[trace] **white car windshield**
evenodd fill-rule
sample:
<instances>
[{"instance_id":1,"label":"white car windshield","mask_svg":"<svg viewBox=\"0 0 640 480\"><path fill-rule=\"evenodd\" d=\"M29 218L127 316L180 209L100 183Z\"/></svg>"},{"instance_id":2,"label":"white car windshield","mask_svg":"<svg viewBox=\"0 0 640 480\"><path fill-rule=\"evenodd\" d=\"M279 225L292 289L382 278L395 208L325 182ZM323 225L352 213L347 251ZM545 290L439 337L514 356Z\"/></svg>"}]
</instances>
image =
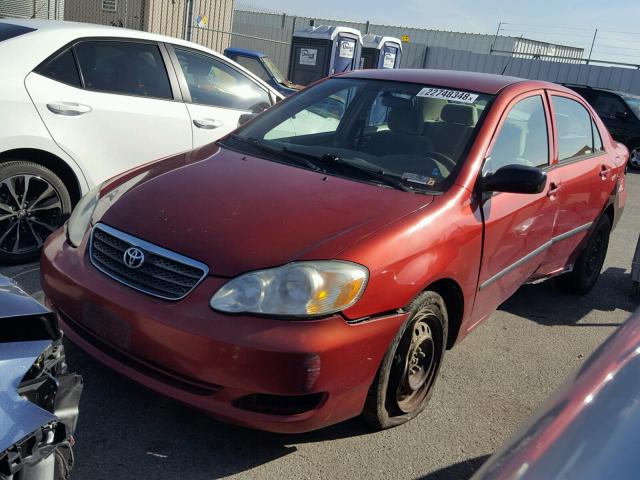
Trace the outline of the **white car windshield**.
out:
<instances>
[{"instance_id":1,"label":"white car windshield","mask_svg":"<svg viewBox=\"0 0 640 480\"><path fill-rule=\"evenodd\" d=\"M417 84L387 81L341 78L334 78L303 91L279 105L272 108L238 131L227 145L242 149L241 142L269 158L280 162L276 152L282 152L290 159L296 155L302 159L300 166L319 169L360 180L381 182L404 189L440 192L447 188L464 159L492 96L444 87L433 87Z\"/></svg>"}]
</instances>

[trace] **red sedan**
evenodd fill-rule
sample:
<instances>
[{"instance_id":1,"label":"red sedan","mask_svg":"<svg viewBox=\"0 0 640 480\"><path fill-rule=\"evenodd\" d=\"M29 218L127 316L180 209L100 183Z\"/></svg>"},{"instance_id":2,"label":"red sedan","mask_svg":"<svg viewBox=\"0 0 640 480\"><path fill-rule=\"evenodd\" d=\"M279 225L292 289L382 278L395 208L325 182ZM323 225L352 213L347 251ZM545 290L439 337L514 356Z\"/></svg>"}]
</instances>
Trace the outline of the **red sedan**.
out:
<instances>
[{"instance_id":1,"label":"red sedan","mask_svg":"<svg viewBox=\"0 0 640 480\"><path fill-rule=\"evenodd\" d=\"M456 344L526 282L555 277L560 288L584 294L596 283L606 254L610 232L618 220L626 199L624 172L629 152L613 140L592 108L576 92L550 83L471 73L415 70L368 71L332 77L291 97L257 117L217 144L140 167L102 185L83 199L64 228L49 238L42 257L42 286L68 338L108 366L149 387L226 420L256 428L282 432L300 432L320 428L361 414L365 420L379 429L401 424L421 413L429 400L445 350Z\"/></svg>"}]
</instances>

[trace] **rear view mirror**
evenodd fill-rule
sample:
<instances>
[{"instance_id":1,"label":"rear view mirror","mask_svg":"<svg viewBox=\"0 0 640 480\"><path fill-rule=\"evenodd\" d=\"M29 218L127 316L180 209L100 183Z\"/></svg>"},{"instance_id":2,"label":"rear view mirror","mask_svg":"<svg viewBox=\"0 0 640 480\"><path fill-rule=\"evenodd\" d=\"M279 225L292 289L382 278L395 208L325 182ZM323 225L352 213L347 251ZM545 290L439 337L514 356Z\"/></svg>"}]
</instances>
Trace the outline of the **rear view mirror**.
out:
<instances>
[{"instance_id":1,"label":"rear view mirror","mask_svg":"<svg viewBox=\"0 0 640 480\"><path fill-rule=\"evenodd\" d=\"M257 114L253 113L247 113L240 115L238 122L238 127L239 127L245 124L249 121L253 119Z\"/></svg>"},{"instance_id":2,"label":"rear view mirror","mask_svg":"<svg viewBox=\"0 0 640 480\"><path fill-rule=\"evenodd\" d=\"M546 173L537 168L528 166L514 164L505 166L497 170L495 173L489 174L483 178L483 190L487 192L502 192L526 194L535 194L540 193L545 189L547 177Z\"/></svg>"}]
</instances>

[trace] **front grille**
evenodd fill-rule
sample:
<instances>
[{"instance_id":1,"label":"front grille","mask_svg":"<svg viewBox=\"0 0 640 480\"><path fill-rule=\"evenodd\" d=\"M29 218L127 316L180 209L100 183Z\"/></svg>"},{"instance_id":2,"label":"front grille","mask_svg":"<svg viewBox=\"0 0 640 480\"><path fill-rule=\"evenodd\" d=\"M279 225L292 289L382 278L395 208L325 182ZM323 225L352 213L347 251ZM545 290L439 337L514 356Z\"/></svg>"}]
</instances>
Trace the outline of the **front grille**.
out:
<instances>
[{"instance_id":1,"label":"front grille","mask_svg":"<svg viewBox=\"0 0 640 480\"><path fill-rule=\"evenodd\" d=\"M189 294L208 273L208 267L202 263L137 238L103 224L97 224L92 231L90 246L90 260L97 269L114 279L136 290L161 298L171 300L179 300ZM144 260L141 266L133 269L124 262L125 252L132 247L139 249L144 255Z\"/></svg>"}]
</instances>

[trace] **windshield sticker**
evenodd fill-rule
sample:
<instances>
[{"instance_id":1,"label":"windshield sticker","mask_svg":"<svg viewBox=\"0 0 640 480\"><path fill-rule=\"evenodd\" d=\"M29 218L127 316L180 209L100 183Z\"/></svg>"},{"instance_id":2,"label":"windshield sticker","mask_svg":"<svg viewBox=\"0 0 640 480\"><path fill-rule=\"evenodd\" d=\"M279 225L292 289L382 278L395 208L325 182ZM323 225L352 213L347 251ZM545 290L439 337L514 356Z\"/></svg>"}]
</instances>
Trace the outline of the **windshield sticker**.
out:
<instances>
[{"instance_id":1,"label":"windshield sticker","mask_svg":"<svg viewBox=\"0 0 640 480\"><path fill-rule=\"evenodd\" d=\"M401 178L409 182L430 186L434 186L436 182L433 178L426 176L413 173L406 172L402 174Z\"/></svg>"},{"instance_id":2,"label":"windshield sticker","mask_svg":"<svg viewBox=\"0 0 640 480\"><path fill-rule=\"evenodd\" d=\"M317 57L318 49L302 48L300 52L299 64L304 65L308 65L315 66L317 61Z\"/></svg>"},{"instance_id":3,"label":"windshield sticker","mask_svg":"<svg viewBox=\"0 0 640 480\"><path fill-rule=\"evenodd\" d=\"M441 99L449 100L454 102L467 103L474 103L479 95L467 92L437 88L431 88L428 87L423 89L415 96L419 97Z\"/></svg>"}]
</instances>

